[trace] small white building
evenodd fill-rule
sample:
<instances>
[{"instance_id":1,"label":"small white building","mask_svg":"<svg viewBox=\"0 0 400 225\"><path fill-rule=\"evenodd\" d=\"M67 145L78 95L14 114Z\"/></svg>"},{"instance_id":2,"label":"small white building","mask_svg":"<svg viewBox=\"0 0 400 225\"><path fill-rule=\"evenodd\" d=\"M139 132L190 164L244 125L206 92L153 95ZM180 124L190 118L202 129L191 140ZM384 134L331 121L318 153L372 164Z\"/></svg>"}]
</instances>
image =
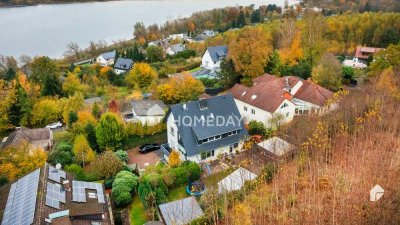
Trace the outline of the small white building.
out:
<instances>
[{"instance_id":1,"label":"small white building","mask_svg":"<svg viewBox=\"0 0 400 225\"><path fill-rule=\"evenodd\" d=\"M344 60L342 64L344 66L352 67L353 68L365 68L368 66L363 62L359 62L358 58L352 58L354 59L349 60L351 59Z\"/></svg>"},{"instance_id":2,"label":"small white building","mask_svg":"<svg viewBox=\"0 0 400 225\"><path fill-rule=\"evenodd\" d=\"M272 138L265 140L257 144L260 147L279 157L284 155L288 153L293 150L293 146L291 144L284 140L278 137L272 137Z\"/></svg>"},{"instance_id":3,"label":"small white building","mask_svg":"<svg viewBox=\"0 0 400 225\"><path fill-rule=\"evenodd\" d=\"M239 190L243 187L246 181L250 181L256 179L257 175L241 167L239 167L239 168L219 182L218 183L218 193L220 194Z\"/></svg>"},{"instance_id":4,"label":"small white building","mask_svg":"<svg viewBox=\"0 0 400 225\"><path fill-rule=\"evenodd\" d=\"M203 54L202 58L202 62L201 67L205 69L215 70L219 70L220 68L220 64L222 59L226 57L228 53L228 49L226 45L222 45L224 46L216 46L207 48L206 52Z\"/></svg>"},{"instance_id":5,"label":"small white building","mask_svg":"<svg viewBox=\"0 0 400 225\"><path fill-rule=\"evenodd\" d=\"M162 122L165 116L166 112L166 108L167 108L163 102L159 100L133 100L124 104L123 107L122 114L125 122L140 122L141 124L154 125Z\"/></svg>"},{"instance_id":6,"label":"small white building","mask_svg":"<svg viewBox=\"0 0 400 225\"><path fill-rule=\"evenodd\" d=\"M116 56L116 52L115 50L113 51L104 53L98 56L96 60L97 63L102 66L110 66L114 64Z\"/></svg>"},{"instance_id":7,"label":"small white building","mask_svg":"<svg viewBox=\"0 0 400 225\"><path fill-rule=\"evenodd\" d=\"M171 56L176 55L177 53L185 51L186 49L185 45L181 44L174 44L176 45L172 45L166 49L166 54L167 54Z\"/></svg>"},{"instance_id":8,"label":"small white building","mask_svg":"<svg viewBox=\"0 0 400 225\"><path fill-rule=\"evenodd\" d=\"M115 74L119 74L118 75L129 71L132 68L133 64L133 60L124 58L119 57L114 65L114 70Z\"/></svg>"}]
</instances>

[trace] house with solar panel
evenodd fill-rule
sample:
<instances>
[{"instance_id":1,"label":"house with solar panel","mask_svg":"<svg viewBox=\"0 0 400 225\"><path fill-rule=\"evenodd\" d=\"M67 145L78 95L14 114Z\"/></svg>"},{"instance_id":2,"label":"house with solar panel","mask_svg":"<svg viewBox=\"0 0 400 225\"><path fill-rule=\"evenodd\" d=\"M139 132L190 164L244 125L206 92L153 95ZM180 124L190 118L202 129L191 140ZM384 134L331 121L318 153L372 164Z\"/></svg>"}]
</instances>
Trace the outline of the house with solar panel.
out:
<instances>
[{"instance_id":1,"label":"house with solar panel","mask_svg":"<svg viewBox=\"0 0 400 225\"><path fill-rule=\"evenodd\" d=\"M166 116L167 126L168 144L160 145L165 157L168 157L172 149L176 150L180 155L181 160L188 160L196 162L207 161L216 159L220 155L229 154L233 154L242 150L243 141L247 138L248 134L245 128L238 109L231 94L224 95L202 99L181 104L172 105Z\"/></svg>"},{"instance_id":2,"label":"house with solar panel","mask_svg":"<svg viewBox=\"0 0 400 225\"><path fill-rule=\"evenodd\" d=\"M44 224L65 225L95 225L99 224L106 225L111 225L112 211L108 205L109 200L105 193L103 184L99 183L78 181L74 180L72 175L67 173L62 170L46 164L43 168L39 168L23 177L13 183L3 186L0 190L0 210L0 217L1 225L19 225L17 224L29 225L33 224L38 225Z\"/></svg>"},{"instance_id":3,"label":"house with solar panel","mask_svg":"<svg viewBox=\"0 0 400 225\"><path fill-rule=\"evenodd\" d=\"M220 64L222 59L226 57L228 53L228 49L226 45L222 45L224 46L220 46L208 47L206 51L203 55L202 58L202 62L201 67L205 69L214 70L219 70L220 68Z\"/></svg>"}]
</instances>

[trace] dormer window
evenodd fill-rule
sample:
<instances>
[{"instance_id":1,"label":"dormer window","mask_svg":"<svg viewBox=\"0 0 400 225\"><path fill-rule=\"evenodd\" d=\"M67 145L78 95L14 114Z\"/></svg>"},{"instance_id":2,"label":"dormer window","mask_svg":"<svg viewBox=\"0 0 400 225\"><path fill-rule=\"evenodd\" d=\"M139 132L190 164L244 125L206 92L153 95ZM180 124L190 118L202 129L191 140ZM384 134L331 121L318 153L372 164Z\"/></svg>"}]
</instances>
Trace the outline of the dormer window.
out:
<instances>
[{"instance_id":1,"label":"dormer window","mask_svg":"<svg viewBox=\"0 0 400 225\"><path fill-rule=\"evenodd\" d=\"M244 91L241 96L244 96L246 93L246 91Z\"/></svg>"}]
</instances>

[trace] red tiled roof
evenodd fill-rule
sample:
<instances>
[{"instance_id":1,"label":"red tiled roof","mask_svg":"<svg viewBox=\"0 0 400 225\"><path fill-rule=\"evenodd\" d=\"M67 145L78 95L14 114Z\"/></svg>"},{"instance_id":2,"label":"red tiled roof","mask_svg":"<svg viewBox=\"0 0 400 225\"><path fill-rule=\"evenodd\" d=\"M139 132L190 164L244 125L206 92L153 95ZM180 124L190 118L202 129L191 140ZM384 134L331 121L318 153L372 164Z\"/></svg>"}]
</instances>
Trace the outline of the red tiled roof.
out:
<instances>
[{"instance_id":1,"label":"red tiled roof","mask_svg":"<svg viewBox=\"0 0 400 225\"><path fill-rule=\"evenodd\" d=\"M282 103L285 99L284 95L287 91L269 85L269 83L261 83L252 87L248 87L238 84L237 84L228 91L234 96L235 100L236 99L264 110L272 113L276 111L276 110ZM252 96L257 96L253 99Z\"/></svg>"},{"instance_id":2,"label":"red tiled roof","mask_svg":"<svg viewBox=\"0 0 400 225\"><path fill-rule=\"evenodd\" d=\"M374 54L380 51L381 49L382 51L382 48L368 47L358 46L356 50L355 57L358 58L364 59L368 59L369 55ZM362 54L362 52L368 53L370 54L364 55Z\"/></svg>"},{"instance_id":3,"label":"red tiled roof","mask_svg":"<svg viewBox=\"0 0 400 225\"><path fill-rule=\"evenodd\" d=\"M306 101L319 106L324 106L327 100L333 96L333 92L309 81L303 81L303 85L300 88L294 95L295 98Z\"/></svg>"},{"instance_id":4,"label":"red tiled roof","mask_svg":"<svg viewBox=\"0 0 400 225\"><path fill-rule=\"evenodd\" d=\"M252 79L254 85L256 85L262 83L269 82L274 80L279 79L279 78L273 75L266 73L263 75Z\"/></svg>"}]
</instances>

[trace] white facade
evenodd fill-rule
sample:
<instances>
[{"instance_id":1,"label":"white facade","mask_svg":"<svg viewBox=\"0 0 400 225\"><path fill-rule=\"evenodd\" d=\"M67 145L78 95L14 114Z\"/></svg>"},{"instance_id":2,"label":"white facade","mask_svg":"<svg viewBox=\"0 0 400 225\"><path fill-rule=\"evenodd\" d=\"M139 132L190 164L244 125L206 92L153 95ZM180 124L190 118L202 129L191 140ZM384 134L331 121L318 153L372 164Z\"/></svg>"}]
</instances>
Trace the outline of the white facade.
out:
<instances>
[{"instance_id":1,"label":"white facade","mask_svg":"<svg viewBox=\"0 0 400 225\"><path fill-rule=\"evenodd\" d=\"M232 144L232 145L225 146L215 149L211 151L207 151L210 153L202 153L208 157L202 159L202 154L201 152L198 154L193 156L187 157L185 157L186 153L186 152L185 148L181 145L179 143L179 134L177 126L176 126L173 114L172 113L168 116L167 123L167 131L168 143L170 148L176 150L180 155L180 159L183 161L189 160L198 163L204 161L211 161L217 159L219 155L228 154L233 154L237 152L237 151L241 151L243 143L241 142Z\"/></svg>"},{"instance_id":2,"label":"white facade","mask_svg":"<svg viewBox=\"0 0 400 225\"><path fill-rule=\"evenodd\" d=\"M170 47L169 46L166 50L166 54L167 54L171 56L175 55L177 53Z\"/></svg>"},{"instance_id":3,"label":"white facade","mask_svg":"<svg viewBox=\"0 0 400 225\"><path fill-rule=\"evenodd\" d=\"M140 122L142 124L146 124L150 126L155 125L163 121L164 116L136 116L134 113L132 118L125 118L125 121L128 122Z\"/></svg>"},{"instance_id":4,"label":"white facade","mask_svg":"<svg viewBox=\"0 0 400 225\"><path fill-rule=\"evenodd\" d=\"M204 53L204 54L202 58L202 63L201 67L207 69L213 70L217 70L220 69L220 65L221 61L219 60L215 62L212 59L210 54L208 50Z\"/></svg>"},{"instance_id":5,"label":"white facade","mask_svg":"<svg viewBox=\"0 0 400 225\"><path fill-rule=\"evenodd\" d=\"M245 122L249 122L253 120L264 123L265 127L271 127L272 124L269 123L270 119L279 114L283 116L283 121L284 123L289 122L292 120L295 114L295 104L294 104L290 101L285 99L275 112L269 112L267 111L246 103L242 101L235 99L235 102L238 108L240 113L244 119Z\"/></svg>"},{"instance_id":6,"label":"white facade","mask_svg":"<svg viewBox=\"0 0 400 225\"><path fill-rule=\"evenodd\" d=\"M342 64L344 66L346 66L354 68L365 68L368 66L362 61L358 60L358 58L354 58L351 60L344 60Z\"/></svg>"},{"instance_id":7,"label":"white facade","mask_svg":"<svg viewBox=\"0 0 400 225\"><path fill-rule=\"evenodd\" d=\"M115 60L114 58L108 59L109 60L103 59L105 58L101 55L97 57L96 61L99 65L104 66L110 66L114 64Z\"/></svg>"},{"instance_id":8,"label":"white facade","mask_svg":"<svg viewBox=\"0 0 400 225\"><path fill-rule=\"evenodd\" d=\"M115 69L114 68L114 73L118 75L122 74L129 71L127 71L127 70Z\"/></svg>"}]
</instances>

